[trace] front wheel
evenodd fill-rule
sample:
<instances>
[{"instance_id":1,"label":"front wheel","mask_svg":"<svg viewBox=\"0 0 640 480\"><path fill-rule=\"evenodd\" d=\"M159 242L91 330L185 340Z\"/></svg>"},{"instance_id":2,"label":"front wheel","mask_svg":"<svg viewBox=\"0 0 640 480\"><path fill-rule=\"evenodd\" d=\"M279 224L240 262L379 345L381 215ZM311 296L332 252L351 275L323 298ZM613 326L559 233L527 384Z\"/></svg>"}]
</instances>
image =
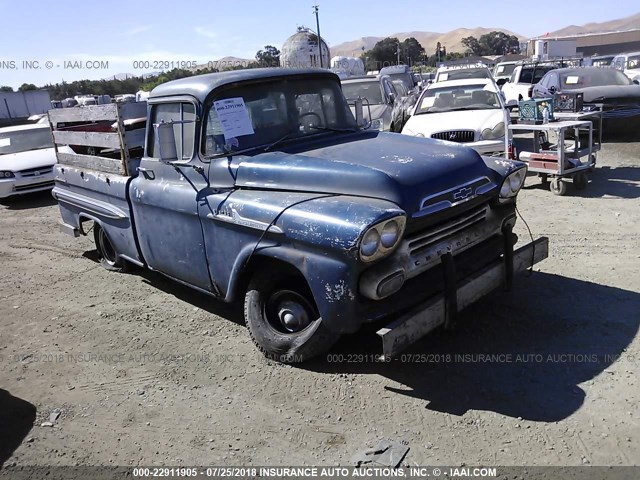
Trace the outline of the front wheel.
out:
<instances>
[{"instance_id":1,"label":"front wheel","mask_svg":"<svg viewBox=\"0 0 640 480\"><path fill-rule=\"evenodd\" d=\"M299 363L326 352L338 339L339 335L328 330L320 317L312 297L304 279L296 276L273 278L273 273L269 274L261 273L256 274L250 283L245 297L244 316L252 340L259 350L268 358L284 363Z\"/></svg>"}]
</instances>

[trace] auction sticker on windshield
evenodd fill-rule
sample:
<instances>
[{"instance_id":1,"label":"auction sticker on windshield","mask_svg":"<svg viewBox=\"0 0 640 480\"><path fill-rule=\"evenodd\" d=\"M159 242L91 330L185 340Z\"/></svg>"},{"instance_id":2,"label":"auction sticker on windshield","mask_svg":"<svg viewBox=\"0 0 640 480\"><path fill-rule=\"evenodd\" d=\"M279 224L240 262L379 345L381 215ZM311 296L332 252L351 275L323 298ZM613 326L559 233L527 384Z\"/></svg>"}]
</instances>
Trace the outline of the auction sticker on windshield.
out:
<instances>
[{"instance_id":1,"label":"auction sticker on windshield","mask_svg":"<svg viewBox=\"0 0 640 480\"><path fill-rule=\"evenodd\" d=\"M250 117L245 105L243 98L237 97L216 101L214 103L214 107L218 116L225 140L244 135L250 135L254 133Z\"/></svg>"}]
</instances>

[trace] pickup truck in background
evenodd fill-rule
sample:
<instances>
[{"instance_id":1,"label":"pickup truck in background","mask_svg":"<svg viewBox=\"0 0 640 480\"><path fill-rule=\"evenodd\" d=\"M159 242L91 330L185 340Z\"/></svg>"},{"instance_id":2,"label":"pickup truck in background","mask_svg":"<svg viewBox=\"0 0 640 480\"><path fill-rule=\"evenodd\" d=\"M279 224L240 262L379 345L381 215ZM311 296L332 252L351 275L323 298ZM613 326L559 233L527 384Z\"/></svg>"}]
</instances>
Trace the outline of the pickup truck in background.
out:
<instances>
[{"instance_id":1,"label":"pickup truck in background","mask_svg":"<svg viewBox=\"0 0 640 480\"><path fill-rule=\"evenodd\" d=\"M391 318L393 322L378 331L385 356L392 356L438 326L452 327L458 311L502 285L510 285L513 274L547 257L547 238L543 238L514 251L515 200L526 176L526 166L519 162L481 156L471 149L446 142L364 129L362 104L355 104L355 119L341 89L339 78L329 71L273 68L232 71L191 77L162 84L152 91L147 104L136 103L49 111L56 145L93 142L98 148L120 148L120 158L62 153L58 155L54 194L59 203L63 232L76 236L92 231L101 263L109 270L122 271L133 265L152 269L219 300L230 302L244 298L245 321L254 344L268 357L283 362L299 362L326 352L342 334L356 332L363 323ZM55 130L55 124L81 119L85 121L116 120L118 132L68 132ZM130 138L124 122L140 117L142 107L148 110L145 135ZM131 145L145 144L143 158L131 157Z\"/></svg>"},{"instance_id":2,"label":"pickup truck in background","mask_svg":"<svg viewBox=\"0 0 640 480\"><path fill-rule=\"evenodd\" d=\"M507 107L518 107L519 101L532 98L534 84L537 84L548 71L558 68L558 66L551 63L547 64L522 64L515 67L509 80L502 85L502 89Z\"/></svg>"}]
</instances>

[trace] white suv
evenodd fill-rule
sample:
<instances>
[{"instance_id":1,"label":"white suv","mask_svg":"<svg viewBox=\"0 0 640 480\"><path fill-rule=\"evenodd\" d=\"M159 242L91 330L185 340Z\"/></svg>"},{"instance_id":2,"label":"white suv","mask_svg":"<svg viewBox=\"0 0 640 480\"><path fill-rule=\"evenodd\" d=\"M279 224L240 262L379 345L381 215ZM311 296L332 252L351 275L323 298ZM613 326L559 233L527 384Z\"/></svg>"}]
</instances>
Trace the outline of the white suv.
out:
<instances>
[{"instance_id":1,"label":"white suv","mask_svg":"<svg viewBox=\"0 0 640 480\"><path fill-rule=\"evenodd\" d=\"M541 65L533 64L526 64L516 66L510 78L502 87L507 107L517 107L520 100L531 98L534 85L538 83L547 72L558 67L554 65L546 64Z\"/></svg>"},{"instance_id":2,"label":"white suv","mask_svg":"<svg viewBox=\"0 0 640 480\"><path fill-rule=\"evenodd\" d=\"M611 66L622 71L632 80L636 80L640 81L640 52L633 52L617 55L612 59Z\"/></svg>"}]
</instances>

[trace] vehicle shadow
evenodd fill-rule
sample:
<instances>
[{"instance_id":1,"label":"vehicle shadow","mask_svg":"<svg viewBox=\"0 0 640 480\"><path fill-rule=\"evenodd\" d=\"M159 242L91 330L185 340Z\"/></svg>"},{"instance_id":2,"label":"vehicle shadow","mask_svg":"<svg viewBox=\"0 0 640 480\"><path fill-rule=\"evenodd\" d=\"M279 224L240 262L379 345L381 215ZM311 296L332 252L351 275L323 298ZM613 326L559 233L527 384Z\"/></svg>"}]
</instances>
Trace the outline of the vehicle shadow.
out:
<instances>
[{"instance_id":1,"label":"vehicle shadow","mask_svg":"<svg viewBox=\"0 0 640 480\"><path fill-rule=\"evenodd\" d=\"M613 168L609 166L596 167L593 172L589 174L590 181L586 189L581 191L575 191L574 195L586 198L596 198L608 196L631 199L640 198L640 167L625 166Z\"/></svg>"},{"instance_id":2,"label":"vehicle shadow","mask_svg":"<svg viewBox=\"0 0 640 480\"><path fill-rule=\"evenodd\" d=\"M9 210L24 210L44 207L56 205L57 201L52 196L50 191L43 191L41 192L37 192L1 199L0 200L0 204L5 206Z\"/></svg>"},{"instance_id":3,"label":"vehicle shadow","mask_svg":"<svg viewBox=\"0 0 640 480\"><path fill-rule=\"evenodd\" d=\"M6 390L0 388L0 469L22 442L33 426L36 418L36 407L29 402L13 396Z\"/></svg>"},{"instance_id":4,"label":"vehicle shadow","mask_svg":"<svg viewBox=\"0 0 640 480\"><path fill-rule=\"evenodd\" d=\"M182 301L199 308L219 317L229 320L240 325L244 325L243 303L239 302L227 303L183 285L161 274L145 269L136 269L132 272L143 278L145 283L166 293L173 296Z\"/></svg>"},{"instance_id":5,"label":"vehicle shadow","mask_svg":"<svg viewBox=\"0 0 640 480\"><path fill-rule=\"evenodd\" d=\"M547 273L536 273L530 277L518 277L514 290L509 293L497 292L476 304L461 315L457 330L450 332L437 331L419 341L398 358L388 363L372 360L373 355L381 352L381 342L374 333L376 328L368 328L364 334L345 336L326 357L300 367L320 372L366 374L380 375L404 387L386 386L388 392L424 400L426 408L459 416L470 410L492 411L503 415L535 421L555 422L566 418L578 410L585 400L585 391L579 386L602 373L614 362L636 361L623 352L637 334L639 328L640 294L630 291Z\"/></svg>"},{"instance_id":6,"label":"vehicle shadow","mask_svg":"<svg viewBox=\"0 0 640 480\"><path fill-rule=\"evenodd\" d=\"M200 292L171 279L159 273L143 268L133 266L126 274L135 275L141 277L146 284L163 291L163 292L212 314L226 319L238 324L244 325L243 303L239 301L232 303L226 303L211 296ZM90 250L83 253L82 256L96 263L100 263L100 259L96 250Z\"/></svg>"}]
</instances>

